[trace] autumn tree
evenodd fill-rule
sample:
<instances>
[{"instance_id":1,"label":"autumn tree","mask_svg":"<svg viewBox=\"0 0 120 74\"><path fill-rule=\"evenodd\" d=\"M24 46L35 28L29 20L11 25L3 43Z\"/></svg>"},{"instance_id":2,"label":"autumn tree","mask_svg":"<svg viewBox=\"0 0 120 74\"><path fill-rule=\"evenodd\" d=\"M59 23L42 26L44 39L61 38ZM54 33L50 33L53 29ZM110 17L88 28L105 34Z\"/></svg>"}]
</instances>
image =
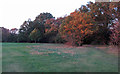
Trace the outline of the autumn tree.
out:
<instances>
[{"instance_id":1,"label":"autumn tree","mask_svg":"<svg viewBox=\"0 0 120 74\"><path fill-rule=\"evenodd\" d=\"M113 25L113 20L120 18L119 15L120 14L119 9L120 5L119 2L110 2L112 3L108 2L100 2L92 3L94 2L89 2L86 7L85 5L83 10L83 8L81 9L80 7L80 12L90 12L90 13L92 17L92 19L94 19L96 23L97 25L98 23L98 28L97 32L93 34L93 36L91 36L91 38L89 36L88 41L89 39L89 38L92 39L92 40L94 44L98 44L96 43L101 44L109 44L110 38L110 33L111 35L110 29L110 25ZM92 37L94 37L94 38L93 40Z\"/></svg>"},{"instance_id":2,"label":"autumn tree","mask_svg":"<svg viewBox=\"0 0 120 74\"><path fill-rule=\"evenodd\" d=\"M120 46L120 0L119 2L115 2L110 4L111 13L110 11L109 13L110 15L114 15L112 16L114 19L113 23L110 27L110 28L112 32L112 34L110 36L111 41L109 42L113 45L115 45Z\"/></svg>"},{"instance_id":3,"label":"autumn tree","mask_svg":"<svg viewBox=\"0 0 120 74\"><path fill-rule=\"evenodd\" d=\"M112 33L110 37L111 41L109 42L113 45L115 45L120 46L120 23L117 21L115 21L111 28Z\"/></svg>"},{"instance_id":4,"label":"autumn tree","mask_svg":"<svg viewBox=\"0 0 120 74\"><path fill-rule=\"evenodd\" d=\"M56 23L55 22L55 19L53 18L49 19L47 19L44 25L45 25L45 33L50 32L50 30L52 26L52 24Z\"/></svg>"},{"instance_id":5,"label":"autumn tree","mask_svg":"<svg viewBox=\"0 0 120 74\"><path fill-rule=\"evenodd\" d=\"M45 36L45 41L48 42L52 43L56 41L54 40L56 36L57 32L57 25L55 23L56 19L55 21L55 18L50 18L52 19L47 19L44 25L45 25L45 32L44 36L45 34L44 38Z\"/></svg>"},{"instance_id":6,"label":"autumn tree","mask_svg":"<svg viewBox=\"0 0 120 74\"><path fill-rule=\"evenodd\" d=\"M58 32L55 38L55 42L58 43L65 43L66 41L67 40L63 39L61 33L60 35L60 31L61 25L65 19L65 15L64 17L60 17L55 20L56 28L57 28L57 32Z\"/></svg>"},{"instance_id":7,"label":"autumn tree","mask_svg":"<svg viewBox=\"0 0 120 74\"><path fill-rule=\"evenodd\" d=\"M64 18L61 17L56 19L55 18L47 19L44 25L45 25L45 41L52 42L52 43L54 42L58 43L56 42L61 42L62 39L60 35L59 34L59 28L61 24L64 19ZM58 40L59 39L61 40Z\"/></svg>"},{"instance_id":8,"label":"autumn tree","mask_svg":"<svg viewBox=\"0 0 120 74\"><path fill-rule=\"evenodd\" d=\"M83 13L85 12L81 13L78 11L76 11L72 13L67 17L65 19L61 26L61 29L60 30L63 38L64 38L73 45L79 45L77 46L82 45L84 38L92 34L93 34L96 29L94 28L96 28L95 21L94 21L89 13Z\"/></svg>"}]
</instances>

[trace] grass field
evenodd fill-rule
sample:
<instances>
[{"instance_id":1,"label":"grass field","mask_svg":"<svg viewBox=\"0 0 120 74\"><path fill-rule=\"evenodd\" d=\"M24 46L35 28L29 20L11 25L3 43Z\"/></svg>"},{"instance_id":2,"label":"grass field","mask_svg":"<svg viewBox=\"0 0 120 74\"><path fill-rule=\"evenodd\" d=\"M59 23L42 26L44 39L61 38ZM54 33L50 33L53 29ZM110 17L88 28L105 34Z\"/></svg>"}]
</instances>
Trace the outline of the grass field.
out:
<instances>
[{"instance_id":1,"label":"grass field","mask_svg":"<svg viewBox=\"0 0 120 74\"><path fill-rule=\"evenodd\" d=\"M5 72L118 72L118 57L115 55L114 55L107 53L103 50L101 50L95 46L89 46L77 47L73 47L61 44L51 44L29 43L3 43L2 46L2 57L3 55L2 62L2 71ZM108 50L108 48L104 48L107 50Z\"/></svg>"}]
</instances>

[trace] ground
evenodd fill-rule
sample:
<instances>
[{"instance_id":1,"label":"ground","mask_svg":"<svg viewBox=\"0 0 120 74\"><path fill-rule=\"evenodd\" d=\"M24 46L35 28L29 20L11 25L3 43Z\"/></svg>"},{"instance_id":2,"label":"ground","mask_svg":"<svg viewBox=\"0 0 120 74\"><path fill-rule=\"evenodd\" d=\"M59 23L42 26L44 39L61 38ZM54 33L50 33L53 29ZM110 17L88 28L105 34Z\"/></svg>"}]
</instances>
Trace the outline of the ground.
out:
<instances>
[{"instance_id":1,"label":"ground","mask_svg":"<svg viewBox=\"0 0 120 74\"><path fill-rule=\"evenodd\" d=\"M81 47L74 47L61 44L55 44L37 43L3 43L2 46L2 71L5 72L118 72L118 55L111 54L105 51L109 50L108 47L109 46L91 46L85 45Z\"/></svg>"}]
</instances>

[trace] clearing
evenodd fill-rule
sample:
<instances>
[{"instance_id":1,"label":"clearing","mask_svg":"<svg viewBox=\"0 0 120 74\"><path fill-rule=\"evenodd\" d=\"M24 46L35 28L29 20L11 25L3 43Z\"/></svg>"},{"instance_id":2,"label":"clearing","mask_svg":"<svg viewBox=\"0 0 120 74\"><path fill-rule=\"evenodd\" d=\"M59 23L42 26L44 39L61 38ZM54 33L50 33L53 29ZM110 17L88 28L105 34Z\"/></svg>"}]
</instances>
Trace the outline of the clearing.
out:
<instances>
[{"instance_id":1,"label":"clearing","mask_svg":"<svg viewBox=\"0 0 120 74\"><path fill-rule=\"evenodd\" d=\"M114 55L106 52L108 50L109 50L108 46L92 46L74 47L61 44L55 44L37 43L2 43L2 71L5 72L118 72L118 55ZM103 49L105 50L102 50Z\"/></svg>"}]
</instances>

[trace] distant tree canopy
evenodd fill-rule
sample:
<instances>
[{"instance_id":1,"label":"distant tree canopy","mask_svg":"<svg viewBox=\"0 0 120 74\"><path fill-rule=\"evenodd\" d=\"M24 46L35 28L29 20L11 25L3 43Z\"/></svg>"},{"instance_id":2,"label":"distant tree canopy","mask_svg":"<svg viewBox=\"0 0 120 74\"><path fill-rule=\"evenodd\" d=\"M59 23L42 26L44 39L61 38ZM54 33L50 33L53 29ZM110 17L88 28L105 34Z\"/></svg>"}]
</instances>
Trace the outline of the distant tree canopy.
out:
<instances>
[{"instance_id":1,"label":"distant tree canopy","mask_svg":"<svg viewBox=\"0 0 120 74\"><path fill-rule=\"evenodd\" d=\"M62 17L55 19L52 14L48 13L41 13L34 19L36 20L31 21L31 19L28 19L28 21L23 21L25 22L21 25L19 30L18 30L15 28L9 30L5 28L1 27L2 31L2 41L5 42L39 42L58 43L68 43L72 45L79 46L83 44L108 44L110 43L116 45L120 45L119 37L120 28L119 30L120 16L120 2L101 2L103 3L98 2L94 3L92 2L88 2L88 3L89 4L83 5L78 9L77 9L69 15L64 17ZM15 32L20 31L17 33Z\"/></svg>"},{"instance_id":2,"label":"distant tree canopy","mask_svg":"<svg viewBox=\"0 0 120 74\"><path fill-rule=\"evenodd\" d=\"M2 32L2 42L7 42L8 41L9 33L10 35L9 30L10 29L3 28L5 27L0 27L0 28Z\"/></svg>"},{"instance_id":3,"label":"distant tree canopy","mask_svg":"<svg viewBox=\"0 0 120 74\"><path fill-rule=\"evenodd\" d=\"M40 15L38 15L34 21L41 22L43 25L45 23L47 19L49 19L53 18L53 15L49 13L40 13Z\"/></svg>"},{"instance_id":4,"label":"distant tree canopy","mask_svg":"<svg viewBox=\"0 0 120 74\"><path fill-rule=\"evenodd\" d=\"M18 29L14 28L10 30L3 27L0 27L0 28L2 32L2 42L17 42L17 37L18 39L17 33Z\"/></svg>"},{"instance_id":5,"label":"distant tree canopy","mask_svg":"<svg viewBox=\"0 0 120 74\"><path fill-rule=\"evenodd\" d=\"M19 39L18 37L19 42L31 42L31 37L29 37L32 31L36 29L40 31L43 36L45 32L45 26L44 25L47 19L53 18L52 14L48 13L40 13L42 14L38 15L34 21L29 21L29 20L24 22L21 26L19 30L19 37L18 35ZM39 34L38 33L38 35L39 35ZM33 39L32 38L32 40L33 40Z\"/></svg>"}]
</instances>

